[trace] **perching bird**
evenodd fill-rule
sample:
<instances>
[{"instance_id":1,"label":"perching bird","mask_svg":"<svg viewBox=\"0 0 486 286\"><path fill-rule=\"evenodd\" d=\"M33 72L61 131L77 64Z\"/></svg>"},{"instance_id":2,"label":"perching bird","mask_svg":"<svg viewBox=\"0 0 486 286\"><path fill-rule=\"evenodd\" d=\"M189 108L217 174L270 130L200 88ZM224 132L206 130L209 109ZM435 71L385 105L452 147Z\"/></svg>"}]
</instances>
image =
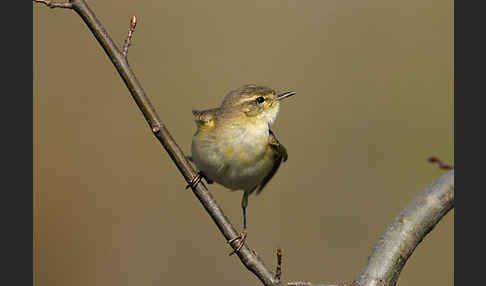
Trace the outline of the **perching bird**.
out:
<instances>
[{"instance_id":1,"label":"perching bird","mask_svg":"<svg viewBox=\"0 0 486 286\"><path fill-rule=\"evenodd\" d=\"M236 251L241 248L246 237L246 210L248 203L248 196L254 192L260 193L275 174L282 161L286 161L288 157L286 148L279 142L274 134L270 129L270 125L275 121L279 110L280 101L297 93L292 91L277 95L275 91L267 87L255 85L245 85L237 89L230 91L225 97L220 107L206 110L193 110L197 127L197 130L192 139L192 155L191 159L199 170L199 174L191 182L188 186L196 186L203 176L209 183L216 182L231 190L244 190L241 204L243 212L243 230L241 234L230 242L240 238L240 243Z\"/></svg>"}]
</instances>

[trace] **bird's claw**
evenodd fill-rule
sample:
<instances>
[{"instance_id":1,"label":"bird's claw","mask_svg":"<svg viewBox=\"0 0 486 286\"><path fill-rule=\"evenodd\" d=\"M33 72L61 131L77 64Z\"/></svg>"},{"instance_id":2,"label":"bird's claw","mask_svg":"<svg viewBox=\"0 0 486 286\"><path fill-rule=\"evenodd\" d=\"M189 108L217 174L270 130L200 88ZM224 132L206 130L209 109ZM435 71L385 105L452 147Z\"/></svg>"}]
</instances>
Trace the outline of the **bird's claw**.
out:
<instances>
[{"instance_id":1,"label":"bird's claw","mask_svg":"<svg viewBox=\"0 0 486 286\"><path fill-rule=\"evenodd\" d=\"M193 178L188 184L185 188L185 189L192 188L196 187L201 181L202 180L202 176L201 173L197 173L197 175L193 177Z\"/></svg>"},{"instance_id":2,"label":"bird's claw","mask_svg":"<svg viewBox=\"0 0 486 286\"><path fill-rule=\"evenodd\" d=\"M239 242L236 247L229 255L230 256L237 252L241 251L240 250L243 246L245 242L247 235L246 229L244 229L239 235L229 240L228 242L230 245L237 240L239 240Z\"/></svg>"},{"instance_id":3,"label":"bird's claw","mask_svg":"<svg viewBox=\"0 0 486 286\"><path fill-rule=\"evenodd\" d=\"M208 178L207 177L202 171L199 171L195 177L191 180L185 188L186 189L191 188L195 188L202 180L202 178L204 178L208 184L213 184L213 181ZM203 184L204 186L204 182L202 182Z\"/></svg>"}]
</instances>

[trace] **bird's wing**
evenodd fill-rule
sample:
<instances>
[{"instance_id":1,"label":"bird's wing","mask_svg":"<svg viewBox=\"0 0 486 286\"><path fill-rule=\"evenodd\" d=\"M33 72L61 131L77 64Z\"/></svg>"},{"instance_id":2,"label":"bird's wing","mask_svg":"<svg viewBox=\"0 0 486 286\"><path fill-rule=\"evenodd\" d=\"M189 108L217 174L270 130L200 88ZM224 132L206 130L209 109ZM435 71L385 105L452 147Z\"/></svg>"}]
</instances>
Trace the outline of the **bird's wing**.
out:
<instances>
[{"instance_id":1,"label":"bird's wing","mask_svg":"<svg viewBox=\"0 0 486 286\"><path fill-rule=\"evenodd\" d=\"M192 110L192 114L194 115L196 124L200 127L210 127L214 125L215 114L217 111L216 107L215 109L199 110Z\"/></svg>"},{"instance_id":2,"label":"bird's wing","mask_svg":"<svg viewBox=\"0 0 486 286\"><path fill-rule=\"evenodd\" d=\"M286 148L279 142L274 134L270 129L269 131L269 147L270 145L272 152L273 150L274 162L272 168L268 174L264 178L262 182L258 187L257 190L257 194L259 194L276 173L283 159L284 163L288 158L288 154Z\"/></svg>"}]
</instances>

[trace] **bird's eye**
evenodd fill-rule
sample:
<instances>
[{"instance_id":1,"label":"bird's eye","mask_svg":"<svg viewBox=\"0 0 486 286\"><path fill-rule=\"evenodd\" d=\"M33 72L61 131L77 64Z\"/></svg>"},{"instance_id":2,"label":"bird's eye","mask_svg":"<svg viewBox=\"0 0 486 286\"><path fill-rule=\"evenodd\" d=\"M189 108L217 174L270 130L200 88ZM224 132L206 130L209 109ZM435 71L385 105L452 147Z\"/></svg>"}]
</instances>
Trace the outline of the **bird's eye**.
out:
<instances>
[{"instance_id":1,"label":"bird's eye","mask_svg":"<svg viewBox=\"0 0 486 286\"><path fill-rule=\"evenodd\" d=\"M262 96L259 97L255 100L259 103L263 103L265 101L264 97L260 97Z\"/></svg>"}]
</instances>

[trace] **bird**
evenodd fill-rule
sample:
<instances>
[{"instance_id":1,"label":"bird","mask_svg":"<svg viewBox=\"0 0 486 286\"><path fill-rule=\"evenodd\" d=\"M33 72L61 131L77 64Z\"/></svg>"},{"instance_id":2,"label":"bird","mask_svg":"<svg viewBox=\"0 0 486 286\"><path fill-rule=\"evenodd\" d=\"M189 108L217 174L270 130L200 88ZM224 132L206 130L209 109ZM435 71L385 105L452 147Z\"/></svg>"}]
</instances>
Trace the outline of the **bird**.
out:
<instances>
[{"instance_id":1,"label":"bird","mask_svg":"<svg viewBox=\"0 0 486 286\"><path fill-rule=\"evenodd\" d=\"M278 115L281 101L296 94L295 90L278 94L269 87L253 84L247 84L226 93L220 107L209 109L192 111L197 129L192 138L191 155L189 159L193 162L198 170L198 174L190 181L188 187L195 187L203 178L210 184L215 182L233 191L242 190L243 194L241 204L243 215L243 230L238 237L232 239L227 243L231 243L239 238L239 243L235 250L230 255L240 250L247 235L246 209L248 205L248 196L253 193L260 194L274 176L282 163L288 160L287 149L279 142L275 134L270 128Z\"/></svg>"}]
</instances>

